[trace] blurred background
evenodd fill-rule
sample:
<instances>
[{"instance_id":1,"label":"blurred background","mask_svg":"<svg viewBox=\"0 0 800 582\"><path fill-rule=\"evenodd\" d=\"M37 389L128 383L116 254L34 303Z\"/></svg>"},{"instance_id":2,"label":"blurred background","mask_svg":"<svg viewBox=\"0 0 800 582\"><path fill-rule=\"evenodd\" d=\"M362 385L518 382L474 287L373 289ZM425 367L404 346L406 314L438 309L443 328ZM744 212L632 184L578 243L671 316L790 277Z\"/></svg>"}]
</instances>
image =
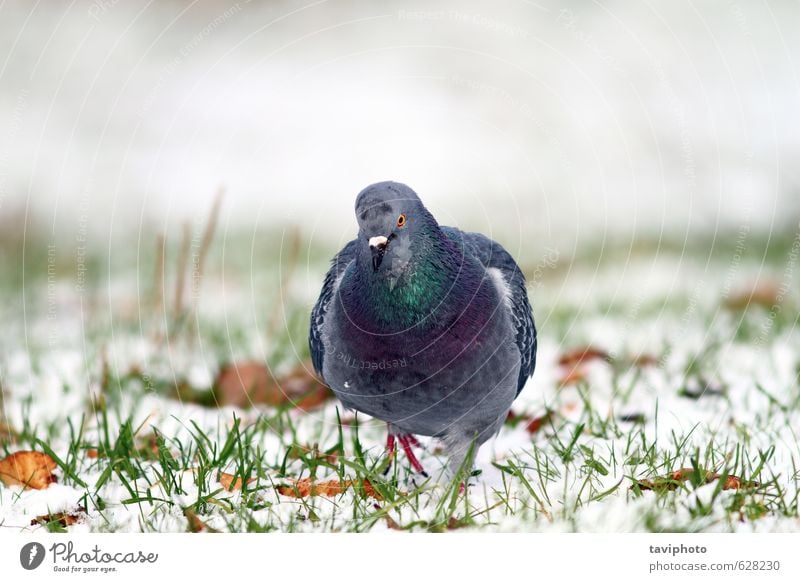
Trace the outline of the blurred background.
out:
<instances>
[{"instance_id":1,"label":"blurred background","mask_svg":"<svg viewBox=\"0 0 800 582\"><path fill-rule=\"evenodd\" d=\"M796 1L568 2L505 0L499 2L221 1L119 2L115 0L35 3L12 0L0 5L0 247L8 319L25 326L19 313L45 313L55 328L86 304L115 307L104 312L111 322L118 313L135 318L182 301L178 270L193 270L184 287L203 287L209 301L205 314L228 304L261 322L290 294L308 308L314 301L327 259L357 232L352 211L355 194L368 183L392 178L414 187L441 222L492 234L515 254L535 285L551 285L533 296L544 305L569 296L596 297L601 270L614 289L653 287L668 295L699 280L732 288L757 281L765 269L783 277L800 218L800 38L795 34L800 10ZM638 256L646 274L632 282L624 277ZM288 288L284 259L304 266ZM583 258L584 279L568 278ZM244 304L219 294L241 290Z\"/></svg>"}]
</instances>

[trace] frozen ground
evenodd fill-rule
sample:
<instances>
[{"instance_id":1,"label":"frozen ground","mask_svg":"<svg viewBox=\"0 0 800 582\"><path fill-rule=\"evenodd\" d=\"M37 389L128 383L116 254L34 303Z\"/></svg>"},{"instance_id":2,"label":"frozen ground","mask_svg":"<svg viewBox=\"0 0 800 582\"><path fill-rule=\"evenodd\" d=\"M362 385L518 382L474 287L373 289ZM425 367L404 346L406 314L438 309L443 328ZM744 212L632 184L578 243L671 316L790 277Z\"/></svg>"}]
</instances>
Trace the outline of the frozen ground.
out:
<instances>
[{"instance_id":1,"label":"frozen ground","mask_svg":"<svg viewBox=\"0 0 800 582\"><path fill-rule=\"evenodd\" d=\"M797 332L797 283L798 238L765 258L757 253L735 260L661 252L609 260L544 257L539 269L527 269L541 336L537 372L514 406L515 417L482 450L466 497L448 484L412 477L404 461L382 476L383 424L338 410L335 400L307 412L294 409L214 407L173 397L178 384L185 394L209 393L220 366L229 361L266 360L279 377L305 359L305 321L325 265L314 258L292 274L276 268L242 277L213 259L198 301L180 330L163 322L170 309L148 313L146 286L135 277L117 276L111 286L77 292L71 280L28 283L25 310L5 306L0 371L8 436L2 442L6 453L24 449L49 450L59 463L57 484L40 491L0 485L0 531L60 529L60 524L30 525L37 516L84 508L71 531L347 531L472 529L510 531L799 531L800 336ZM310 476L319 481L368 479L381 498L368 495L360 488L332 496L291 497L278 487ZM433 473L444 462L434 441L423 439L422 463ZM605 353L579 364L560 365L558 360L587 345ZM246 478L244 490L229 492L219 483L220 471ZM760 290L749 307L742 310L740 291L756 284ZM685 481L658 481L679 469L695 469ZM739 477L740 489L722 489L727 476ZM654 491L635 486L644 481L661 483ZM723 478L705 483L705 471ZM538 418L538 430L527 429Z\"/></svg>"}]
</instances>

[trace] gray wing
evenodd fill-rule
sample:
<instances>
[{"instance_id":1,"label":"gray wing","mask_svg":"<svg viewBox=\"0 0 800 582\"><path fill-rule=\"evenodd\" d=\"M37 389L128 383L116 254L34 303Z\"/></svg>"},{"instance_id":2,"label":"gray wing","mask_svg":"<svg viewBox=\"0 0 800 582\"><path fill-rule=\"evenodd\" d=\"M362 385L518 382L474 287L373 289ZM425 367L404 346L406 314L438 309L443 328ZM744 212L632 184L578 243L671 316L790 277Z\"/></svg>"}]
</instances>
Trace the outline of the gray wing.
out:
<instances>
[{"instance_id":1,"label":"gray wing","mask_svg":"<svg viewBox=\"0 0 800 582\"><path fill-rule=\"evenodd\" d=\"M320 295L311 313L309 336L309 345L313 366L317 374L324 380L323 375L324 345L322 335L323 324L331 302L335 295L339 281L348 266L355 258L357 240L352 240L332 259L331 266L325 278Z\"/></svg>"},{"instance_id":2,"label":"gray wing","mask_svg":"<svg viewBox=\"0 0 800 582\"><path fill-rule=\"evenodd\" d=\"M511 255L498 243L479 233L466 233L455 228L443 227L443 231L458 244L464 244L466 252L472 254L486 268L496 268L501 272L510 291L510 312L516 335L516 344L520 352L521 362L517 391L517 396L521 392L528 378L532 376L536 365L537 333L527 292L525 276Z\"/></svg>"}]
</instances>

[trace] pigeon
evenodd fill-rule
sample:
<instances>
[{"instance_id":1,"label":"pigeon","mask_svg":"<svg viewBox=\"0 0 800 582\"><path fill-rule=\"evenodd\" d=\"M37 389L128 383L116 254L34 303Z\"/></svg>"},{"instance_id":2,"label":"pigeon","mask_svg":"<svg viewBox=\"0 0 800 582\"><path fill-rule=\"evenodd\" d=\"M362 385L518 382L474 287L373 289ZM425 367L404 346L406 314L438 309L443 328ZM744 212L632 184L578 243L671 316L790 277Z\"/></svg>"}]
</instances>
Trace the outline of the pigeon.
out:
<instances>
[{"instance_id":1,"label":"pigeon","mask_svg":"<svg viewBox=\"0 0 800 582\"><path fill-rule=\"evenodd\" d=\"M448 458L445 469L450 476L469 474L478 448L500 430L513 402L533 374L536 360L537 333L522 271L509 253L499 244L486 236L440 225L413 190L405 184L389 181L372 184L359 193L354 206L360 232L334 258L310 317L309 346L315 371L345 407L388 423L386 450L391 460L398 441L414 471L428 477L412 448L419 443L415 435L440 438Z\"/></svg>"}]
</instances>

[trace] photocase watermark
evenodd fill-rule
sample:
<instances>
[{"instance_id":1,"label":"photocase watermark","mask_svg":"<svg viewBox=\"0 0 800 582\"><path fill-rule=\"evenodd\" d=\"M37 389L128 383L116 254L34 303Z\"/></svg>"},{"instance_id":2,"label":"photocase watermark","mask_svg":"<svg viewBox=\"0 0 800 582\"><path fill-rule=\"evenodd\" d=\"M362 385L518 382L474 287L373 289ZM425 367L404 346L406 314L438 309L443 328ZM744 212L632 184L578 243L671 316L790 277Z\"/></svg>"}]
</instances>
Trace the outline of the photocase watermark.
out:
<instances>
[{"instance_id":1,"label":"photocase watermark","mask_svg":"<svg viewBox=\"0 0 800 582\"><path fill-rule=\"evenodd\" d=\"M20 565L26 570L34 570L40 566L44 560L46 555L45 548L41 543L35 542L30 542L23 546L20 552Z\"/></svg>"},{"instance_id":2,"label":"photocase watermark","mask_svg":"<svg viewBox=\"0 0 800 582\"><path fill-rule=\"evenodd\" d=\"M437 21L446 21L466 24L475 26L515 38L528 38L531 34L522 27L510 24L482 14L473 12L466 12L453 9L449 10L399 10L396 17L400 20Z\"/></svg>"},{"instance_id":3,"label":"photocase watermark","mask_svg":"<svg viewBox=\"0 0 800 582\"><path fill-rule=\"evenodd\" d=\"M731 5L730 10L732 15L733 15L737 25L743 36L749 39L752 37L752 33L746 19L742 9L738 2Z\"/></svg>"},{"instance_id":4,"label":"photocase watermark","mask_svg":"<svg viewBox=\"0 0 800 582\"><path fill-rule=\"evenodd\" d=\"M116 5L118 4L120 0L96 0L89 6L88 13L89 16L98 22L100 22L102 16Z\"/></svg>"},{"instance_id":5,"label":"photocase watermark","mask_svg":"<svg viewBox=\"0 0 800 582\"><path fill-rule=\"evenodd\" d=\"M82 193L78 208L79 213L78 228L76 236L75 262L76 268L76 290L79 294L84 292L87 272L87 257L89 209L89 192L91 185L90 183Z\"/></svg>"},{"instance_id":6,"label":"photocase watermark","mask_svg":"<svg viewBox=\"0 0 800 582\"><path fill-rule=\"evenodd\" d=\"M740 224L737 234L736 242L727 275L723 285L721 294L723 298L727 298L730 294L732 284L739 270L744 253L746 249L746 241L751 229L749 222L750 209L748 205L746 213L747 217L746 221Z\"/></svg>"},{"instance_id":7,"label":"photocase watermark","mask_svg":"<svg viewBox=\"0 0 800 582\"><path fill-rule=\"evenodd\" d=\"M56 262L56 244L50 243L47 247L47 303L46 316L47 320L53 324L50 330L49 339L49 344L52 346L58 342L58 329L55 323L57 319L57 298L56 281L57 277Z\"/></svg>"},{"instance_id":8,"label":"photocase watermark","mask_svg":"<svg viewBox=\"0 0 800 582\"><path fill-rule=\"evenodd\" d=\"M603 51L597 41L592 34L587 32L578 26L579 18L571 9L561 9L556 19L556 23L559 24L590 51L594 55L609 66L610 68L624 77L628 78L628 73L622 66L619 60L615 57Z\"/></svg>"},{"instance_id":9,"label":"photocase watermark","mask_svg":"<svg viewBox=\"0 0 800 582\"><path fill-rule=\"evenodd\" d=\"M767 319L762 326L761 332L754 343L759 349L766 341L766 339L774 327L776 319L783 310L783 304L788 293L795 278L795 272L800 255L800 223L798 223L797 230L791 247L788 252L781 282L777 290L774 302L769 311Z\"/></svg>"},{"instance_id":10,"label":"photocase watermark","mask_svg":"<svg viewBox=\"0 0 800 582\"><path fill-rule=\"evenodd\" d=\"M120 0L94 0L88 9L88 15L96 21L100 23L102 15L103 16L118 4L120 3Z\"/></svg>"},{"instance_id":11,"label":"photocase watermark","mask_svg":"<svg viewBox=\"0 0 800 582\"><path fill-rule=\"evenodd\" d=\"M383 370L404 368L408 366L408 362L406 357L388 360L372 361L360 360L342 351L338 351L332 347L327 351L327 355L331 356L344 363L346 367L356 370Z\"/></svg>"},{"instance_id":12,"label":"photocase watermark","mask_svg":"<svg viewBox=\"0 0 800 582\"><path fill-rule=\"evenodd\" d=\"M693 195L696 190L697 179L696 172L696 164L689 129L686 118L684 103L678 96L661 61L653 60L652 64L657 76L658 82L661 87L661 94L664 95L678 127L681 156L684 162L684 173L689 193Z\"/></svg>"},{"instance_id":13,"label":"photocase watermark","mask_svg":"<svg viewBox=\"0 0 800 582\"><path fill-rule=\"evenodd\" d=\"M187 57L220 27L233 17L242 11L244 5L248 4L251 0L246 0L241 2L237 2L211 20L188 42L181 47L178 54L162 69L156 82L149 92L138 114L141 119L148 113L168 78L170 78Z\"/></svg>"},{"instance_id":14,"label":"photocase watermark","mask_svg":"<svg viewBox=\"0 0 800 582\"><path fill-rule=\"evenodd\" d=\"M9 162L9 150L14 147L14 142L19 133L22 117L27 106L29 91L24 89L18 94L14 110L13 109L10 125L5 135L8 142L8 146L0 155L0 210L2 210L7 193L7 186L8 178L7 169Z\"/></svg>"},{"instance_id":15,"label":"photocase watermark","mask_svg":"<svg viewBox=\"0 0 800 582\"><path fill-rule=\"evenodd\" d=\"M664 368L672 355L674 351L674 347L681 345L683 339L686 335L688 331L690 323L693 321L697 314L697 308L706 287L706 282L702 280L698 280L694 286L686 307L679 321L678 327L672 342L665 350L663 354L658 361L658 367Z\"/></svg>"},{"instance_id":16,"label":"photocase watermark","mask_svg":"<svg viewBox=\"0 0 800 582\"><path fill-rule=\"evenodd\" d=\"M159 558L159 553L140 551L105 551L99 545L95 545L87 551L77 550L73 541L53 543L47 551L42 544L37 542L31 542L24 545L20 551L20 565L26 570L34 570L41 567L48 555L51 561L53 571L61 573L112 573L120 571L120 566L131 565L142 565L155 564Z\"/></svg>"},{"instance_id":17,"label":"photocase watermark","mask_svg":"<svg viewBox=\"0 0 800 582\"><path fill-rule=\"evenodd\" d=\"M554 269L558 265L560 258L560 253L558 249L546 247L544 256L539 262L533 271L528 275L528 283L536 288L541 287L542 283L542 279L546 271Z\"/></svg>"},{"instance_id":18,"label":"photocase watermark","mask_svg":"<svg viewBox=\"0 0 800 582\"><path fill-rule=\"evenodd\" d=\"M542 119L536 115L530 104L517 98L504 89L478 80L468 79L458 75L453 75L449 79L454 85L465 88L501 102L507 108L515 111L531 122L536 129L542 134L549 146L550 151L554 152L562 168L566 171L571 170L571 165L566 154L566 150L558 134L548 129Z\"/></svg>"}]
</instances>

